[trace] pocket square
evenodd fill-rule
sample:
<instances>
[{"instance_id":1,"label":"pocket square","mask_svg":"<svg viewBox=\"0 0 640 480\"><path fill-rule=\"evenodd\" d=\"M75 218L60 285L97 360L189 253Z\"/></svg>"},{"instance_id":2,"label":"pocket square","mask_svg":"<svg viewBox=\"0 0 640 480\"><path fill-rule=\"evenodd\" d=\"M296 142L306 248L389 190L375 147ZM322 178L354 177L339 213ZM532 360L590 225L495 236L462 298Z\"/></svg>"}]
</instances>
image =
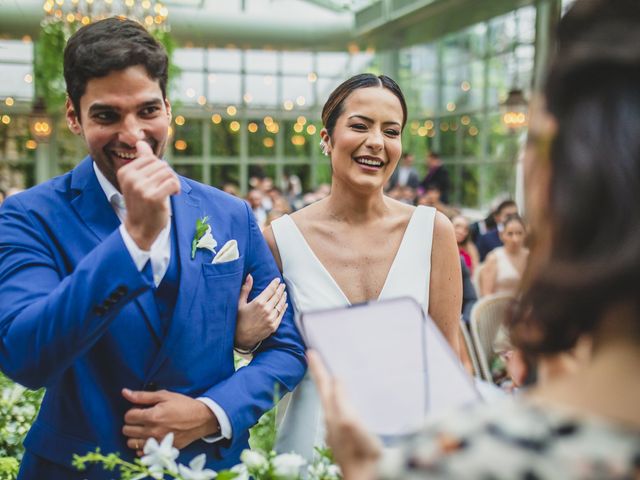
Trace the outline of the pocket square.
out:
<instances>
[{"instance_id":1,"label":"pocket square","mask_svg":"<svg viewBox=\"0 0 640 480\"><path fill-rule=\"evenodd\" d=\"M226 263L235 260L239 258L239 253L236 240L228 240L215 256L211 263L215 264L222 263Z\"/></svg>"}]
</instances>

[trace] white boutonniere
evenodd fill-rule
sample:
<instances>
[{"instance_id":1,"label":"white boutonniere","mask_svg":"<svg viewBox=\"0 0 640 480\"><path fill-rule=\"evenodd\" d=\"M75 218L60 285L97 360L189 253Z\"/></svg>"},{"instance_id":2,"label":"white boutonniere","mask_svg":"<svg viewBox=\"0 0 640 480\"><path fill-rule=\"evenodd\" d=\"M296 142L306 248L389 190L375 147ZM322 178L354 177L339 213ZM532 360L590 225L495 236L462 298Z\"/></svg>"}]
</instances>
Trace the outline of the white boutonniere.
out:
<instances>
[{"instance_id":1,"label":"white boutonniere","mask_svg":"<svg viewBox=\"0 0 640 480\"><path fill-rule=\"evenodd\" d=\"M206 216L196 221L196 231L192 241L191 258L194 260L197 248L203 248L209 250L214 254L216 254L217 241L215 239L212 235L212 231L211 227L208 223L208 216Z\"/></svg>"}]
</instances>

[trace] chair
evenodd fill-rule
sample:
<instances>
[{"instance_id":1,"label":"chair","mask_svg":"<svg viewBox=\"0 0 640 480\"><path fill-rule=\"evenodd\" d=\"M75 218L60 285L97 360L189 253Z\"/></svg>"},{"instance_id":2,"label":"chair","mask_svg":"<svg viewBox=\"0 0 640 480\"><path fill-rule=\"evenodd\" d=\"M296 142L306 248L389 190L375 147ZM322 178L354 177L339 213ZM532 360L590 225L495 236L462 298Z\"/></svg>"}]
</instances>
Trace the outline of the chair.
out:
<instances>
[{"instance_id":1,"label":"chair","mask_svg":"<svg viewBox=\"0 0 640 480\"><path fill-rule=\"evenodd\" d=\"M462 334L464 341L464 345L472 364L473 370L473 375L477 377L481 377L481 373L474 345L469 332L467 324L462 320L460 320L460 330Z\"/></svg>"},{"instance_id":2,"label":"chair","mask_svg":"<svg viewBox=\"0 0 640 480\"><path fill-rule=\"evenodd\" d=\"M494 352L493 347L493 343L500 325L504 322L507 309L514 299L513 294L507 294L502 293L491 295L481 298L474 306L471 312L471 332L480 367L481 377L488 381L492 382L489 362Z\"/></svg>"},{"instance_id":3,"label":"chair","mask_svg":"<svg viewBox=\"0 0 640 480\"><path fill-rule=\"evenodd\" d=\"M481 273L484 267L485 267L485 263L479 263L475 268L473 273L472 276L472 282L476 292L478 298L481 298L480 281L481 283Z\"/></svg>"}]
</instances>

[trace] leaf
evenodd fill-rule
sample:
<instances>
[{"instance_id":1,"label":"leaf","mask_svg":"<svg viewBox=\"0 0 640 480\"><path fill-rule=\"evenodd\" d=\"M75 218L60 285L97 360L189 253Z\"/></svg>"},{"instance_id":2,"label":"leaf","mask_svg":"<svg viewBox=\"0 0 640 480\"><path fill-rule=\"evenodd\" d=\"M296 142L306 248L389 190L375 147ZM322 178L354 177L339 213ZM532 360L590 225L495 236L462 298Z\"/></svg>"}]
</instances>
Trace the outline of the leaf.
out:
<instances>
[{"instance_id":1,"label":"leaf","mask_svg":"<svg viewBox=\"0 0 640 480\"><path fill-rule=\"evenodd\" d=\"M205 234L209 226L208 223L208 216L204 216L203 218L197 219L196 224L196 231L193 238L191 248L191 259L195 258L197 247L197 243L201 237Z\"/></svg>"},{"instance_id":2,"label":"leaf","mask_svg":"<svg viewBox=\"0 0 640 480\"><path fill-rule=\"evenodd\" d=\"M225 471L218 472L218 474L216 478L216 480L232 480L236 478L239 474L237 472L233 472L229 470L223 470Z\"/></svg>"}]
</instances>

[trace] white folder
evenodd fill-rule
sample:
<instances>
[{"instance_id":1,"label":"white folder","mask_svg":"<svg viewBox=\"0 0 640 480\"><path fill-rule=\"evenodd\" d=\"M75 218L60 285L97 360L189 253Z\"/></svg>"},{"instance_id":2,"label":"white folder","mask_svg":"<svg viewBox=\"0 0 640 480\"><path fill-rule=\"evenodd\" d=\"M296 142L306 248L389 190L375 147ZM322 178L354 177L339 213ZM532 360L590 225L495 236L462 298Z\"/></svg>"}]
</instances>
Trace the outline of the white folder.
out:
<instances>
[{"instance_id":1,"label":"white folder","mask_svg":"<svg viewBox=\"0 0 640 480\"><path fill-rule=\"evenodd\" d=\"M330 309L305 313L300 318L299 328L308 347L317 351L330 372L341 380L351 401L370 431L389 441L418 431L427 416L447 409L481 401L471 377L467 373L437 327L414 299L404 297L396 299L365 303L345 308Z\"/></svg>"}]
</instances>

